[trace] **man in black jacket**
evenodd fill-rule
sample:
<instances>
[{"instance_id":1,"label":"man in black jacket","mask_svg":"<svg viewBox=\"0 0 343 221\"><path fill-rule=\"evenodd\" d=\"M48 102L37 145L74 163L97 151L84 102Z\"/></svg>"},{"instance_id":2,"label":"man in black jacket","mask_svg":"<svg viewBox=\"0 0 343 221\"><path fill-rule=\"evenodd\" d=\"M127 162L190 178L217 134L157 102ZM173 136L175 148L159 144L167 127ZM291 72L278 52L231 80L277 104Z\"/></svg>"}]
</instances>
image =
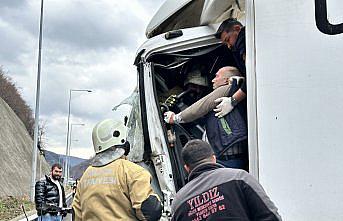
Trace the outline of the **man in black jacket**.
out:
<instances>
[{"instance_id":1,"label":"man in black jacket","mask_svg":"<svg viewBox=\"0 0 343 221\"><path fill-rule=\"evenodd\" d=\"M39 217L38 221L62 221L62 216L60 208L68 206L66 204L65 194L63 186L60 182L62 174L62 166L59 164L54 164L51 169L50 176L46 176L37 182L35 186L35 201L37 213Z\"/></svg>"},{"instance_id":2,"label":"man in black jacket","mask_svg":"<svg viewBox=\"0 0 343 221\"><path fill-rule=\"evenodd\" d=\"M222 23L216 32L215 37L222 40L222 42L228 46L232 52L237 67L244 77L246 77L246 67L245 63L246 59L246 53L245 28L237 19L229 18ZM230 97L223 97L217 100L220 103L214 111L217 112L216 115L218 117L222 117L232 111L237 104L243 101L246 97L247 92L246 85L246 81L244 81L240 88Z\"/></svg>"},{"instance_id":3,"label":"man in black jacket","mask_svg":"<svg viewBox=\"0 0 343 221\"><path fill-rule=\"evenodd\" d=\"M281 220L276 207L266 194L261 185L249 174L243 170L237 169L224 168L220 165L216 163L216 158L209 144L201 140L192 140L186 144L182 152L182 157L185 163L185 168L189 173L189 182L177 193L172 205L172 221L188 221L211 220L215 221L226 220L263 221L261 220L276 221Z\"/></svg>"}]
</instances>

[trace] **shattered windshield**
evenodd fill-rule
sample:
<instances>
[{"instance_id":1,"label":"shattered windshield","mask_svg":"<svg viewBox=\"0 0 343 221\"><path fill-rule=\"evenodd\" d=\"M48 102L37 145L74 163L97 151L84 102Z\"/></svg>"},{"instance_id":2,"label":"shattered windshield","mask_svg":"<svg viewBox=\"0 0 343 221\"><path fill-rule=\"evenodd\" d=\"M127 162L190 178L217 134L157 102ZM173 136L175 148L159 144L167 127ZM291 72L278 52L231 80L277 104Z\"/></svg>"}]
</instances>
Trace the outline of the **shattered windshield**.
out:
<instances>
[{"instance_id":1,"label":"shattered windshield","mask_svg":"<svg viewBox=\"0 0 343 221\"><path fill-rule=\"evenodd\" d=\"M131 111L129 116L128 119L127 127L129 128L128 133L127 140L129 141L131 149L129 155L128 154L128 159L133 162L140 162L143 160L144 148L144 143L143 132L142 128L141 113L140 115L141 109L139 99L139 93L137 88L136 88L131 95L122 101L119 105L116 106L111 110L116 111L120 106L125 105L130 105L131 107Z\"/></svg>"}]
</instances>

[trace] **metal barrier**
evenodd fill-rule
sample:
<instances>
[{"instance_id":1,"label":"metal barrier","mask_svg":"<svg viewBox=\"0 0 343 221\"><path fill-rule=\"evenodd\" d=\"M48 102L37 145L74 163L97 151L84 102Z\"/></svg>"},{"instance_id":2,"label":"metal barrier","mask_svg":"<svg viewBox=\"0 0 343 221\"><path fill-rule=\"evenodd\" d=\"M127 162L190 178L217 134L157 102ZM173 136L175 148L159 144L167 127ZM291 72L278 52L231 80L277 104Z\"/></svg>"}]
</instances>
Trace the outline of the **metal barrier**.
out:
<instances>
[{"instance_id":1,"label":"metal barrier","mask_svg":"<svg viewBox=\"0 0 343 221\"><path fill-rule=\"evenodd\" d=\"M26 218L27 217L17 220L20 221L38 221L38 217L37 213L35 213L31 215ZM67 206L70 206L72 202L73 197L73 193L69 193L66 197L66 202Z\"/></svg>"}]
</instances>

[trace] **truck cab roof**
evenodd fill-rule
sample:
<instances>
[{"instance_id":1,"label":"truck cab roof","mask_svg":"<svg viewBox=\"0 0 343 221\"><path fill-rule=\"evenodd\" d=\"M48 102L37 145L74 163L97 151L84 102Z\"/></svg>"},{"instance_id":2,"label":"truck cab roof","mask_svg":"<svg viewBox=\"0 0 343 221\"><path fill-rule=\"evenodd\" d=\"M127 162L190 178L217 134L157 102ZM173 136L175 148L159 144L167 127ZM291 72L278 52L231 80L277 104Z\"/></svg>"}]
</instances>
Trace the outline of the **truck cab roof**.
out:
<instances>
[{"instance_id":1,"label":"truck cab roof","mask_svg":"<svg viewBox=\"0 0 343 221\"><path fill-rule=\"evenodd\" d=\"M173 30L188 28L206 25L211 24L219 23L229 17L234 17L239 19L244 16L244 11L240 9L244 9L245 1L243 0L199 0L195 1L189 0L167 0L160 8L153 17L148 25L146 29L146 34L147 38L151 38L160 34Z\"/></svg>"}]
</instances>

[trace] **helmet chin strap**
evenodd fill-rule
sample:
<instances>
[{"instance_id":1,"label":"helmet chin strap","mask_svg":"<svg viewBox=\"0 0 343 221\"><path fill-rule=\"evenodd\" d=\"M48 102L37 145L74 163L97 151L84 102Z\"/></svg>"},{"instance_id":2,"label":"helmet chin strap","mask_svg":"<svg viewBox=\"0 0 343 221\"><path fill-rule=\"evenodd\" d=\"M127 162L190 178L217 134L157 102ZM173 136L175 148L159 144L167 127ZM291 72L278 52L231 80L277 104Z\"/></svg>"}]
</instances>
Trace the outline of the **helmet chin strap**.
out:
<instances>
[{"instance_id":1,"label":"helmet chin strap","mask_svg":"<svg viewBox=\"0 0 343 221\"><path fill-rule=\"evenodd\" d=\"M124 141L126 142L120 147L123 148L125 151L124 155L127 156L129 154L130 150L130 143L128 141Z\"/></svg>"}]
</instances>

